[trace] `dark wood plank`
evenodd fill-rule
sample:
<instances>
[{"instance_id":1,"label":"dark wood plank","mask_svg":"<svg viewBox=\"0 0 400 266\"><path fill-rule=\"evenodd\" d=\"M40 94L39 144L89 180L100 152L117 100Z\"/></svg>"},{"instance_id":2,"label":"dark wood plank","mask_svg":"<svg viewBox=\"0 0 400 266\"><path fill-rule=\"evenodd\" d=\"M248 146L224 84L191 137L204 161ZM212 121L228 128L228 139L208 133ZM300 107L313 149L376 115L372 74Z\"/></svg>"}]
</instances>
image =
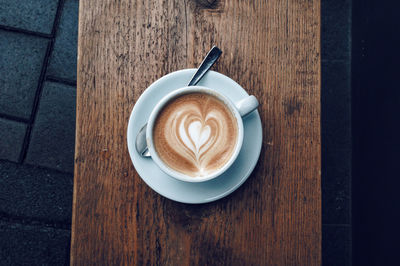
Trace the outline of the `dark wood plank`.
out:
<instances>
[{"instance_id":1,"label":"dark wood plank","mask_svg":"<svg viewBox=\"0 0 400 266\"><path fill-rule=\"evenodd\" d=\"M79 32L76 153L71 253L71 265L107 264L194 265L216 264L237 265L317 265L321 263L320 128L320 4L318 0L302 1L233 1L165 1L134 1L80 0ZM134 170L127 151L126 130L130 112L135 102L146 87L159 77L175 70L197 66L212 44L218 45L224 52L216 67L218 71L231 77L259 99L264 138L262 152L257 167L247 182L233 194L219 201L203 205L188 205L174 202L160 196L147 187Z\"/></svg>"}]
</instances>

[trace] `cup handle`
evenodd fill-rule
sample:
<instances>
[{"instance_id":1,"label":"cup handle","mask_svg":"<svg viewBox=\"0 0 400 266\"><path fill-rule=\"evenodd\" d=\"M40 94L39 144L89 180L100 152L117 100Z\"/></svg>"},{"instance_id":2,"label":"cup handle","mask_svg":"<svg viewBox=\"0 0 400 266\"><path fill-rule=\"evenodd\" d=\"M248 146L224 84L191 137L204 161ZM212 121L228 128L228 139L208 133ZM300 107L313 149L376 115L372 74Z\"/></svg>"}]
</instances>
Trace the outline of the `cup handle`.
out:
<instances>
[{"instance_id":1,"label":"cup handle","mask_svg":"<svg viewBox=\"0 0 400 266\"><path fill-rule=\"evenodd\" d=\"M248 96L240 101L235 103L235 105L238 110L241 117L244 117L256 109L257 109L258 105L259 105L258 101L255 96L251 95L252 96Z\"/></svg>"}]
</instances>

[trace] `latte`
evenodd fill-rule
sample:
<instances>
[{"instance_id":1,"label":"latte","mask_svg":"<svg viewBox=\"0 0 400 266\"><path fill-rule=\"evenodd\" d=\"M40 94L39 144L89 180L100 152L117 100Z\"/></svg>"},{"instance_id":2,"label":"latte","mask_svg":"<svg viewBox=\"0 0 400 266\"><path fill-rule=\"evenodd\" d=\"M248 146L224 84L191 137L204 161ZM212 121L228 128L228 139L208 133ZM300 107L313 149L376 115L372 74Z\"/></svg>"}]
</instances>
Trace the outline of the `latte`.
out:
<instances>
[{"instance_id":1,"label":"latte","mask_svg":"<svg viewBox=\"0 0 400 266\"><path fill-rule=\"evenodd\" d=\"M154 125L153 132L154 147L159 157L167 166L176 171L192 177L199 177L209 175L223 167L229 160L234 152L238 136L238 128L236 118L225 104L217 98L209 94L196 92L182 95L168 102L159 113Z\"/></svg>"}]
</instances>

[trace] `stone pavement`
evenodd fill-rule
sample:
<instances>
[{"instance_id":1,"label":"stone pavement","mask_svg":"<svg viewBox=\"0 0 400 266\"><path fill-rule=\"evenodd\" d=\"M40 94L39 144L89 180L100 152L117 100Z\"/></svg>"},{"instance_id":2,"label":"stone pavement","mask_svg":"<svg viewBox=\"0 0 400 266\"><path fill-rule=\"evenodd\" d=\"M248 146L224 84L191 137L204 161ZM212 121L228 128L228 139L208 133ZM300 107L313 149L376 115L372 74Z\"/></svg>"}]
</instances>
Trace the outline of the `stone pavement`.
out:
<instances>
[{"instance_id":1,"label":"stone pavement","mask_svg":"<svg viewBox=\"0 0 400 266\"><path fill-rule=\"evenodd\" d=\"M76 65L78 8L78 0L0 0L0 265L64 265L69 263L70 228L72 203L75 123ZM322 0L322 180L323 202L323 265L349 265L351 256L351 214L350 210L351 156L351 125L350 115L351 93L350 80L351 0Z\"/></svg>"},{"instance_id":2,"label":"stone pavement","mask_svg":"<svg viewBox=\"0 0 400 266\"><path fill-rule=\"evenodd\" d=\"M76 57L77 50L78 0L38 0L32 1L0 0L0 265L69 265L70 230L72 207L74 138L75 134Z\"/></svg>"},{"instance_id":3,"label":"stone pavement","mask_svg":"<svg viewBox=\"0 0 400 266\"><path fill-rule=\"evenodd\" d=\"M351 172L352 154L351 131L351 26L352 0L321 0L321 59L322 75L321 98L322 178L322 259L324 265L351 265Z\"/></svg>"}]
</instances>

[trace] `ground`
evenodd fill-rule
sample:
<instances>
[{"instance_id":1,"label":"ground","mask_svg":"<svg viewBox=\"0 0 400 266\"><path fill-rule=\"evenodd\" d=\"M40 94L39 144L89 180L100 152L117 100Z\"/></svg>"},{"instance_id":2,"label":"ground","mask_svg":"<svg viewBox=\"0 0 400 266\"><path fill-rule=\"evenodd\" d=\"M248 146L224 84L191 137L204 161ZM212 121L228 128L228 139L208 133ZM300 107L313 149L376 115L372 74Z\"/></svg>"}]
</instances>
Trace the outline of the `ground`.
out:
<instances>
[{"instance_id":1,"label":"ground","mask_svg":"<svg viewBox=\"0 0 400 266\"><path fill-rule=\"evenodd\" d=\"M69 255L73 178L75 123L76 67L78 20L78 0L0 0L0 265L69 265ZM350 75L351 49L351 0L322 0L322 95L321 99L322 115L322 177L323 261L324 265L349 265L351 257L351 214L350 210L351 156L351 96Z\"/></svg>"}]
</instances>

